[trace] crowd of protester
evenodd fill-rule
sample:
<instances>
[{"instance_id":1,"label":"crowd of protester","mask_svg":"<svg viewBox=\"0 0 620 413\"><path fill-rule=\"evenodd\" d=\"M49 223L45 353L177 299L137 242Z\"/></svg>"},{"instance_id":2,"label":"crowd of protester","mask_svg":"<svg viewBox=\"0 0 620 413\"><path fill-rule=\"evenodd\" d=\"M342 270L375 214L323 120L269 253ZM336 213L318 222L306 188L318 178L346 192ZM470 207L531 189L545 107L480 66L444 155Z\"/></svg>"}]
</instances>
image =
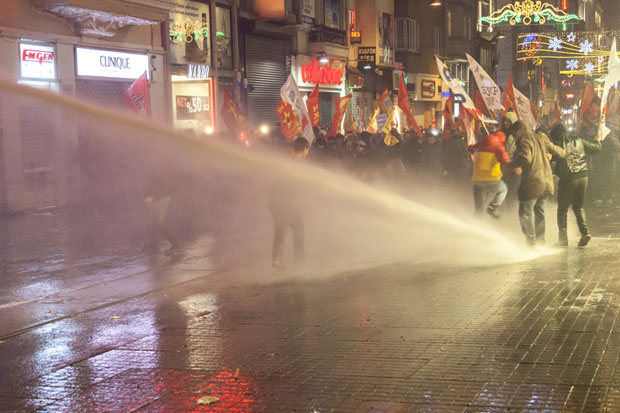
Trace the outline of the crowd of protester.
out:
<instances>
[{"instance_id":1,"label":"crowd of protester","mask_svg":"<svg viewBox=\"0 0 620 413\"><path fill-rule=\"evenodd\" d=\"M577 132L560 124L534 131L518 120L516 113L510 112L496 125L488 125L476 135L476 145L468 145L466 135L457 129L446 131L426 129L420 137L412 131L399 132L393 128L387 137L385 133L353 132L328 137L327 128L314 127L315 138L309 149L308 160L324 166L345 169L366 183L384 179L405 182L411 177L423 175L427 184L473 188L475 214L480 215L485 212L497 219L507 207L502 204L508 195L519 205L518 213L521 227L530 245L545 243L545 202L554 197L558 202L557 218L559 246L567 246L567 212L571 205L581 234L579 246L586 246L591 238L584 210L587 197L595 207L614 208L614 195L619 189L620 142L613 130L602 142L597 129L583 126ZM270 135L271 144L285 147L289 144L279 129Z\"/></svg>"}]
</instances>

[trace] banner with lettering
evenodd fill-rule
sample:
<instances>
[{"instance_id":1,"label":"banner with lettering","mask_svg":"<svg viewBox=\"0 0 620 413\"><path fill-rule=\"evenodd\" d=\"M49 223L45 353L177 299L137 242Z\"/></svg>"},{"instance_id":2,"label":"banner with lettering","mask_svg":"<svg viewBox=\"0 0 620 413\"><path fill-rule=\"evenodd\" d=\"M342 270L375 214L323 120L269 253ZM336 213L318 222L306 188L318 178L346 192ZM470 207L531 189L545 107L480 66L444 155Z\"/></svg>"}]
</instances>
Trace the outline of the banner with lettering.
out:
<instances>
[{"instance_id":1,"label":"banner with lettering","mask_svg":"<svg viewBox=\"0 0 620 413\"><path fill-rule=\"evenodd\" d=\"M151 117L151 105L148 81L146 71L145 73L132 83L132 84L123 94L123 99L126 105L133 111L143 116Z\"/></svg>"},{"instance_id":2,"label":"banner with lettering","mask_svg":"<svg viewBox=\"0 0 620 413\"><path fill-rule=\"evenodd\" d=\"M439 57L435 56L437 66L441 77L445 85L446 83L457 101L460 101L463 107L469 111L476 118L480 119L482 116L477 110L473 101L461 85L459 79L453 78L448 69Z\"/></svg>"},{"instance_id":3,"label":"banner with lettering","mask_svg":"<svg viewBox=\"0 0 620 413\"><path fill-rule=\"evenodd\" d=\"M504 108L501 103L501 90L493 80L481 66L468 54L466 54L470 67L472 73L487 108L493 111L500 111Z\"/></svg>"}]
</instances>

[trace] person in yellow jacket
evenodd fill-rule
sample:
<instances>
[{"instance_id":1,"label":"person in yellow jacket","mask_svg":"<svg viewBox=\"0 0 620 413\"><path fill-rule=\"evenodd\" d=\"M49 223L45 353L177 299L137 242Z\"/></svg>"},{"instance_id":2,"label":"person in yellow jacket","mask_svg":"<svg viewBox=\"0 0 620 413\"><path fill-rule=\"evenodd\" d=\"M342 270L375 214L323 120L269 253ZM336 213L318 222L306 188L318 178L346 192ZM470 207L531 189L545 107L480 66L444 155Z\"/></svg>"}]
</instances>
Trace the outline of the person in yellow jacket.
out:
<instances>
[{"instance_id":1,"label":"person in yellow jacket","mask_svg":"<svg viewBox=\"0 0 620 413\"><path fill-rule=\"evenodd\" d=\"M474 155L473 190L476 215L481 215L487 203L488 198L492 195L492 199L486 208L486 212L495 218L499 218L501 214L499 210L507 195L508 189L502 178L501 164L510 164L510 158L506 150L504 145L506 138L505 133L498 131L483 138L483 140L474 145L469 145L468 150Z\"/></svg>"}]
</instances>

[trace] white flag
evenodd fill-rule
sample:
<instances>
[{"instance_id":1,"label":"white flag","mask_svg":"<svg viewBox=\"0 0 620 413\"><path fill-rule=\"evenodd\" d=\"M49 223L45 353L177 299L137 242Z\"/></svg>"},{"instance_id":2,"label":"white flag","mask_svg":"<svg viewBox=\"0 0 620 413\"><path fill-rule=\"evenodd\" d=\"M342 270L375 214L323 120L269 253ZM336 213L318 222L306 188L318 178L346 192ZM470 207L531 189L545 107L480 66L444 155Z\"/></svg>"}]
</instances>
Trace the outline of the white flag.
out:
<instances>
[{"instance_id":1,"label":"white flag","mask_svg":"<svg viewBox=\"0 0 620 413\"><path fill-rule=\"evenodd\" d=\"M281 97L285 102L289 103L292 107L302 119L302 123L305 123L302 134L311 144L314 139L314 133L312 129L310 118L307 109L306 105L295 81L292 75L289 75L288 79L281 89ZM307 122L303 122L305 118Z\"/></svg>"},{"instance_id":2,"label":"white flag","mask_svg":"<svg viewBox=\"0 0 620 413\"><path fill-rule=\"evenodd\" d=\"M533 130L537 125L536 119L532 112L531 108L530 99L529 99L515 87L513 86L514 95L516 103L517 109L518 118Z\"/></svg>"},{"instance_id":3,"label":"white flag","mask_svg":"<svg viewBox=\"0 0 620 413\"><path fill-rule=\"evenodd\" d=\"M472 100L460 84L459 80L452 77L448 69L439 58L435 56L436 61L439 72L444 83L448 85L450 89L451 89L456 101L460 101L461 104L472 113L479 119L481 119L481 114L476 108Z\"/></svg>"},{"instance_id":4,"label":"white flag","mask_svg":"<svg viewBox=\"0 0 620 413\"><path fill-rule=\"evenodd\" d=\"M606 78L601 103L601 107L602 111L600 119L599 132L601 139L605 139L610 132L606 125L606 116L608 111L607 102L610 90L616 83L620 81L620 60L617 53L616 39L614 38L612 45L608 66L608 74Z\"/></svg>"},{"instance_id":5,"label":"white flag","mask_svg":"<svg viewBox=\"0 0 620 413\"><path fill-rule=\"evenodd\" d=\"M500 111L504 109L501 103L501 90L493 80L481 66L477 63L475 59L468 54L466 54L470 67L479 90L488 109L492 111L496 110Z\"/></svg>"}]
</instances>

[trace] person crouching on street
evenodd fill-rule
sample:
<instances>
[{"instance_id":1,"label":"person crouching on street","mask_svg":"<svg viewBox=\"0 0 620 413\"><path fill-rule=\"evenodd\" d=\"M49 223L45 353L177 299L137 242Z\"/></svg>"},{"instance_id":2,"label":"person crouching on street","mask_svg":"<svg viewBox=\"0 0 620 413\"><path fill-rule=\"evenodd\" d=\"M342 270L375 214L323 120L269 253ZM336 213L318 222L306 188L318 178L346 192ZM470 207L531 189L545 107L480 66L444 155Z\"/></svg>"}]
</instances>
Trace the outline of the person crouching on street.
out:
<instances>
[{"instance_id":1,"label":"person crouching on street","mask_svg":"<svg viewBox=\"0 0 620 413\"><path fill-rule=\"evenodd\" d=\"M510 164L510 158L505 148L505 141L506 137L503 132L498 131L485 137L475 145L469 145L468 150L474 155L473 189L475 212L476 215L481 215L484 210L488 197L492 195L492 199L485 211L493 217L500 218L500 209L506 197L508 189L506 184L502 179L502 173L500 164Z\"/></svg>"},{"instance_id":2,"label":"person crouching on street","mask_svg":"<svg viewBox=\"0 0 620 413\"><path fill-rule=\"evenodd\" d=\"M554 188L553 175L550 164L550 155L560 159L565 157L564 149L552 143L544 133L537 133L533 131L521 121L517 121L511 129L516 142L516 150L511 164L516 173L522 174L518 191L519 199L519 217L522 231L525 235L529 245L533 246L537 243L544 243L545 229L545 213L544 208L546 197L554 194Z\"/></svg>"},{"instance_id":3,"label":"person crouching on street","mask_svg":"<svg viewBox=\"0 0 620 413\"><path fill-rule=\"evenodd\" d=\"M588 163L586 159L586 154L594 154L600 152L602 145L598 135L591 141L571 135L563 124L558 124L551 130L551 139L557 145L563 148L566 152L565 158L557 160L554 174L559 175L557 219L559 233L558 238L558 246L568 246L567 227L567 217L568 209L571 204L581 234L581 238L578 244L581 247L585 247L591 239L590 233L583 207L586 189L588 185Z\"/></svg>"}]
</instances>

